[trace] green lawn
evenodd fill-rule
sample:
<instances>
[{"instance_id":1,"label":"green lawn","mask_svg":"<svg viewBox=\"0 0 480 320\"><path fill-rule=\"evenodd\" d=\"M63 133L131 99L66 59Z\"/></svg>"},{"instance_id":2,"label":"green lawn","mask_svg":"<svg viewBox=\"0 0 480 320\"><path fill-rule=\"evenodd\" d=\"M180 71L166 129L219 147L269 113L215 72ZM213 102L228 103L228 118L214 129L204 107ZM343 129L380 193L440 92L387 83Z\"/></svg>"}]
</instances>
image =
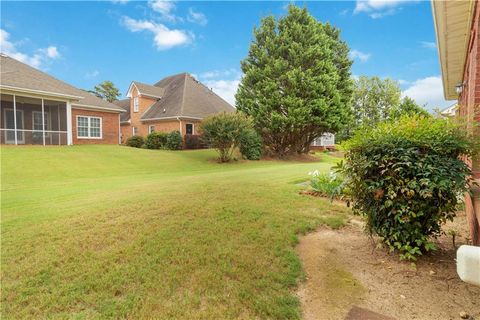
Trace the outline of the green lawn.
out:
<instances>
[{"instance_id":1,"label":"green lawn","mask_svg":"<svg viewBox=\"0 0 480 320\"><path fill-rule=\"evenodd\" d=\"M315 169L326 170L338 159L322 156L320 162L295 162L265 161L218 164L212 160L215 155L214 151L154 151L115 146L76 146L68 147L1 147L1 255L2 298L1 313L3 319L36 318L185 318L189 319L268 318L279 319L300 317L300 308L294 294L295 287L302 275L301 265L294 249L298 235L325 223L335 227L342 225L347 215L346 209L320 199L299 195L296 182L306 178L308 172Z\"/></svg>"}]
</instances>

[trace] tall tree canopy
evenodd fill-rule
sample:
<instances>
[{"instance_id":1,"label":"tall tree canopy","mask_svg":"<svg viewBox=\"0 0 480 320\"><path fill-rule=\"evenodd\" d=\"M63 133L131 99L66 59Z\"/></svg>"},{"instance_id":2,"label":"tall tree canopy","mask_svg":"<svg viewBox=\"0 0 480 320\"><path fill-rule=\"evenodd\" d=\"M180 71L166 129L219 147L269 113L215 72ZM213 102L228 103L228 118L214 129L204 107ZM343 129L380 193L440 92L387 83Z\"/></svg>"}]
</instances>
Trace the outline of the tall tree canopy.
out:
<instances>
[{"instance_id":1,"label":"tall tree canopy","mask_svg":"<svg viewBox=\"0 0 480 320\"><path fill-rule=\"evenodd\" d=\"M354 83L353 97L352 101L353 105L353 116L350 124L343 129L337 136L337 141L341 141L351 137L355 130L362 126L375 126L380 122L387 120L395 120L404 115L419 115L427 117L431 115L425 109L417 104L414 100L407 96L401 99L401 89L398 82L388 78L382 79L376 76L370 77L364 76L360 76Z\"/></svg>"},{"instance_id":2,"label":"tall tree canopy","mask_svg":"<svg viewBox=\"0 0 480 320\"><path fill-rule=\"evenodd\" d=\"M255 127L262 137L267 152L281 156L288 154L307 152L312 141L326 132L336 132L346 124L351 116L351 107L352 83L350 70L352 62L348 57L349 48L340 38L340 31L331 25L318 22L305 8L289 5L288 14L277 21L272 15L263 19L259 28L254 28L254 39L250 46L248 55L241 65L244 75L236 95L237 109L253 116Z\"/></svg>"},{"instance_id":3,"label":"tall tree canopy","mask_svg":"<svg viewBox=\"0 0 480 320\"><path fill-rule=\"evenodd\" d=\"M405 115L413 116L414 115L420 115L426 117L430 117L431 115L428 111L416 103L414 100L407 96L405 96L402 100L398 107L393 110L392 111L390 117L392 119L397 119Z\"/></svg>"},{"instance_id":4,"label":"tall tree canopy","mask_svg":"<svg viewBox=\"0 0 480 320\"><path fill-rule=\"evenodd\" d=\"M353 95L353 106L355 123L355 127L362 125L374 125L381 121L388 119L392 111L400 105L401 91L399 84L390 78L382 79L376 76L372 77L360 76L355 82L355 87Z\"/></svg>"},{"instance_id":5,"label":"tall tree canopy","mask_svg":"<svg viewBox=\"0 0 480 320\"><path fill-rule=\"evenodd\" d=\"M93 91L88 91L93 93L97 96L101 98L110 102L116 101L120 97L120 93L118 88L116 88L112 81L106 80L95 86Z\"/></svg>"}]
</instances>

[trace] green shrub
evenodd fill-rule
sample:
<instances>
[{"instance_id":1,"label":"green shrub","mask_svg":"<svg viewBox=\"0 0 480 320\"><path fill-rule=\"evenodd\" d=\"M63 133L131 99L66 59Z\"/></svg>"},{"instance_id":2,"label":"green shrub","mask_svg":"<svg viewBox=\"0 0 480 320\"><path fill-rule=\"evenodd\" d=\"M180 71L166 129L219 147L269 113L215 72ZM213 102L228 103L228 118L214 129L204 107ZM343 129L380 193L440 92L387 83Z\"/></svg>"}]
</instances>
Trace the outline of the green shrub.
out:
<instances>
[{"instance_id":1,"label":"green shrub","mask_svg":"<svg viewBox=\"0 0 480 320\"><path fill-rule=\"evenodd\" d=\"M140 136L137 135L129 137L126 141L126 145L131 147L140 148L144 145L144 138L141 136Z\"/></svg>"},{"instance_id":2,"label":"green shrub","mask_svg":"<svg viewBox=\"0 0 480 320\"><path fill-rule=\"evenodd\" d=\"M178 150L182 149L183 142L182 137L179 131L173 131L169 133L168 134L166 140L165 148L171 150Z\"/></svg>"},{"instance_id":3,"label":"green shrub","mask_svg":"<svg viewBox=\"0 0 480 320\"><path fill-rule=\"evenodd\" d=\"M153 132L148 135L147 136L145 140L145 147L149 149L161 149L165 148L166 143L168 134L163 132Z\"/></svg>"},{"instance_id":4,"label":"green shrub","mask_svg":"<svg viewBox=\"0 0 480 320\"><path fill-rule=\"evenodd\" d=\"M187 149L200 149L205 147L203 143L202 139L200 135L191 135L189 134L184 136L184 141L186 150Z\"/></svg>"},{"instance_id":5,"label":"green shrub","mask_svg":"<svg viewBox=\"0 0 480 320\"><path fill-rule=\"evenodd\" d=\"M249 160L259 160L262 155L262 150L263 146L261 137L256 131L252 129L253 130L246 130L244 134L240 137L240 141L239 148L241 153L243 157Z\"/></svg>"},{"instance_id":6,"label":"green shrub","mask_svg":"<svg viewBox=\"0 0 480 320\"><path fill-rule=\"evenodd\" d=\"M380 123L376 128L364 128L355 133L354 137L345 144L346 151L344 164L340 166L346 180L346 185L353 201L353 212L366 216L368 230L377 235L393 250L399 250L402 259L413 259L425 252L436 248L431 240L440 234L442 224L448 220L452 220L455 215L460 195L468 190L468 185L471 181L471 169L460 159L460 155L472 155L475 149L475 142L455 123L441 119L424 118L419 116L401 117L397 122Z\"/></svg>"},{"instance_id":7,"label":"green shrub","mask_svg":"<svg viewBox=\"0 0 480 320\"><path fill-rule=\"evenodd\" d=\"M227 113L223 112L215 115L203 120L200 126L200 131L202 134L205 144L216 149L220 155L219 160L222 162L227 162L231 160L233 153L237 147L239 147L241 139L245 135L247 131L253 130L252 120L242 113Z\"/></svg>"},{"instance_id":8,"label":"green shrub","mask_svg":"<svg viewBox=\"0 0 480 320\"><path fill-rule=\"evenodd\" d=\"M310 177L310 185L313 190L319 193L332 199L335 198L339 198L342 196L343 178L338 174L331 172L329 174L323 173L319 173L318 171L314 171L309 173Z\"/></svg>"}]
</instances>

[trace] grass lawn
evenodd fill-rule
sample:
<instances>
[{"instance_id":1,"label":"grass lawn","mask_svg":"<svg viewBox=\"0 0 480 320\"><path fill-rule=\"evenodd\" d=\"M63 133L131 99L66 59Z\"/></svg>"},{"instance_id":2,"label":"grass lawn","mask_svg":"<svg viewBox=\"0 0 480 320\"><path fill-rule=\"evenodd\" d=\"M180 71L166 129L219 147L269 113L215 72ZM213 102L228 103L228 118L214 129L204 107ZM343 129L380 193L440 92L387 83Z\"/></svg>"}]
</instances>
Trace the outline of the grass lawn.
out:
<instances>
[{"instance_id":1,"label":"grass lawn","mask_svg":"<svg viewBox=\"0 0 480 320\"><path fill-rule=\"evenodd\" d=\"M265 161L218 164L211 160L216 155L212 150L190 151L154 151L115 146L74 146L70 147L1 147L1 266L2 296L1 313L3 319L36 318L104 318L108 317L213 319L244 318L297 318L301 317L298 300L293 293L297 282L302 276L302 268L294 250L298 234L311 230L323 223L338 228L347 217L346 209L321 199L299 195L296 182L305 179L310 170L327 170L337 159L324 155L320 163Z\"/></svg>"}]
</instances>

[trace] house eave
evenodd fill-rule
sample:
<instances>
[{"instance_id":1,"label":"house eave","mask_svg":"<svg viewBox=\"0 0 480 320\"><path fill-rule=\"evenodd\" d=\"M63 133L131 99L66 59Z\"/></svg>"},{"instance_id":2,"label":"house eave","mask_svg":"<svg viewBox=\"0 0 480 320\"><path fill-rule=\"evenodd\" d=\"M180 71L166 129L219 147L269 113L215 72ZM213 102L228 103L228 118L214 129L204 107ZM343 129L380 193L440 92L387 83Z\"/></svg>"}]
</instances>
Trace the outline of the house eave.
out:
<instances>
[{"instance_id":1,"label":"house eave","mask_svg":"<svg viewBox=\"0 0 480 320\"><path fill-rule=\"evenodd\" d=\"M438 52L442 74L442 80L445 99L450 100L457 99L458 95L455 87L463 81L466 59L468 51L468 46L471 34L471 29L473 18L475 1L454 1L432 0L432 10L435 29Z\"/></svg>"},{"instance_id":2,"label":"house eave","mask_svg":"<svg viewBox=\"0 0 480 320\"><path fill-rule=\"evenodd\" d=\"M170 120L176 120L180 119L191 120L202 120L203 118L187 116L172 116L168 117L152 118L143 119L140 119L140 121L145 122L153 121Z\"/></svg>"},{"instance_id":3,"label":"house eave","mask_svg":"<svg viewBox=\"0 0 480 320\"><path fill-rule=\"evenodd\" d=\"M118 113L127 112L124 110L116 109L104 107L88 105L79 104L75 103L72 103L72 108L78 109L97 110L103 111L114 112Z\"/></svg>"},{"instance_id":4,"label":"house eave","mask_svg":"<svg viewBox=\"0 0 480 320\"><path fill-rule=\"evenodd\" d=\"M85 97L52 92L39 90L24 88L5 85L0 85L0 92L5 93L12 93L27 94L47 97L58 98L77 101L84 98Z\"/></svg>"}]
</instances>

